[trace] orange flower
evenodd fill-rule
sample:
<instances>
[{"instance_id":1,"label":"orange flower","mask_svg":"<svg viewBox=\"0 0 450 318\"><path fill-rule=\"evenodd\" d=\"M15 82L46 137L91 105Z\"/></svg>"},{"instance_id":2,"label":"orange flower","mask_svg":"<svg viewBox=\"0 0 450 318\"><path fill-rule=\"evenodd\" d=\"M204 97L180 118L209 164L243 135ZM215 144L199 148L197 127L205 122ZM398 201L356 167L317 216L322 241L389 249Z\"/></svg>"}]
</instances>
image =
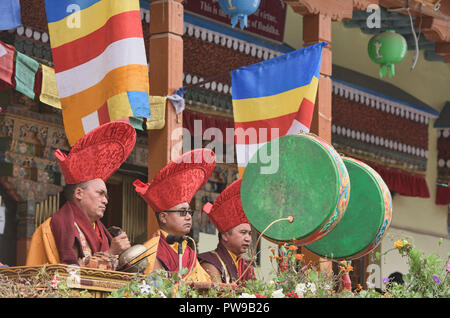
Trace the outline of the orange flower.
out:
<instances>
[{"instance_id":1,"label":"orange flower","mask_svg":"<svg viewBox=\"0 0 450 318\"><path fill-rule=\"evenodd\" d=\"M295 256L294 257L298 260L302 260L304 256L304 254L295 254Z\"/></svg>"},{"instance_id":2,"label":"orange flower","mask_svg":"<svg viewBox=\"0 0 450 318\"><path fill-rule=\"evenodd\" d=\"M354 270L353 269L353 268L350 264L349 266L348 264L347 269L349 272Z\"/></svg>"},{"instance_id":3,"label":"orange flower","mask_svg":"<svg viewBox=\"0 0 450 318\"><path fill-rule=\"evenodd\" d=\"M274 256L275 253L275 249L272 248L271 251Z\"/></svg>"},{"instance_id":4,"label":"orange flower","mask_svg":"<svg viewBox=\"0 0 450 318\"><path fill-rule=\"evenodd\" d=\"M127 290L125 293L125 297L128 298L129 298L129 294Z\"/></svg>"},{"instance_id":5,"label":"orange flower","mask_svg":"<svg viewBox=\"0 0 450 318\"><path fill-rule=\"evenodd\" d=\"M298 247L294 245L291 245L290 244L289 249L293 251L297 251L298 249Z\"/></svg>"},{"instance_id":6,"label":"orange flower","mask_svg":"<svg viewBox=\"0 0 450 318\"><path fill-rule=\"evenodd\" d=\"M341 271L345 271L345 267L343 266L339 266L339 267Z\"/></svg>"},{"instance_id":7,"label":"orange flower","mask_svg":"<svg viewBox=\"0 0 450 318\"><path fill-rule=\"evenodd\" d=\"M356 286L358 290L362 290L364 288L359 284L356 285Z\"/></svg>"}]
</instances>

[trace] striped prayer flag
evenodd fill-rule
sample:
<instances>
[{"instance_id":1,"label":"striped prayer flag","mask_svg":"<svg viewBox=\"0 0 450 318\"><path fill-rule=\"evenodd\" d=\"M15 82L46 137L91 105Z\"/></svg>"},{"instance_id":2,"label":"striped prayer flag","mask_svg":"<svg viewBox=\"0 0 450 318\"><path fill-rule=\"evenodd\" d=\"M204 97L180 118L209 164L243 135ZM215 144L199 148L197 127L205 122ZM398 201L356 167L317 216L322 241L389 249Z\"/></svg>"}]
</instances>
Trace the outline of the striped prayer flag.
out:
<instances>
[{"instance_id":1,"label":"striped prayer flag","mask_svg":"<svg viewBox=\"0 0 450 318\"><path fill-rule=\"evenodd\" d=\"M91 130L109 121L122 120L132 117L141 117L150 118L148 69L141 22L139 0L45 0L46 12L56 78L66 134L71 145Z\"/></svg>"},{"instance_id":2,"label":"striped prayer flag","mask_svg":"<svg viewBox=\"0 0 450 318\"><path fill-rule=\"evenodd\" d=\"M268 142L281 136L309 131L312 118L318 85L321 62L322 48L328 43L322 42L262 62L240 68L232 71L232 98L235 127L235 136L237 163L240 177L242 176L248 162L259 148Z\"/></svg>"}]
</instances>

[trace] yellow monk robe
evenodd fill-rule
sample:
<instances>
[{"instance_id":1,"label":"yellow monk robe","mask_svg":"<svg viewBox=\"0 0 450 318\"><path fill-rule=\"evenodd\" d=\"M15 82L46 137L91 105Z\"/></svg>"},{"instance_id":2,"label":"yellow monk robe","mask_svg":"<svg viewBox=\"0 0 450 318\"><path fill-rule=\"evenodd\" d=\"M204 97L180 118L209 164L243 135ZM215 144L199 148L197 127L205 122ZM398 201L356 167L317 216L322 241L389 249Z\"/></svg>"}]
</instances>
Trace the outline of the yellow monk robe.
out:
<instances>
[{"instance_id":1,"label":"yellow monk robe","mask_svg":"<svg viewBox=\"0 0 450 318\"><path fill-rule=\"evenodd\" d=\"M46 264L56 264L60 263L59 256L54 237L50 227L51 218L49 218L39 226L34 233L32 237L26 261L26 266L34 266Z\"/></svg>"}]
</instances>

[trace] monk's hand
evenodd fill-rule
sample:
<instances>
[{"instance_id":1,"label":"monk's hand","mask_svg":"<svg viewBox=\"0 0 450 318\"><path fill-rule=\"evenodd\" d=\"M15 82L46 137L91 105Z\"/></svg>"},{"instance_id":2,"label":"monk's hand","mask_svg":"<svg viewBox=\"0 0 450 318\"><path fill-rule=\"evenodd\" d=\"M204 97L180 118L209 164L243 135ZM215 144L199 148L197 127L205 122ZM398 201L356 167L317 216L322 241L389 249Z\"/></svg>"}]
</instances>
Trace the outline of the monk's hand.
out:
<instances>
[{"instance_id":1,"label":"monk's hand","mask_svg":"<svg viewBox=\"0 0 450 318\"><path fill-rule=\"evenodd\" d=\"M131 245L127 236L125 232L122 232L122 233L115 237L111 240L110 248L108 252L112 255L119 255L124 251L130 247L131 247Z\"/></svg>"}]
</instances>

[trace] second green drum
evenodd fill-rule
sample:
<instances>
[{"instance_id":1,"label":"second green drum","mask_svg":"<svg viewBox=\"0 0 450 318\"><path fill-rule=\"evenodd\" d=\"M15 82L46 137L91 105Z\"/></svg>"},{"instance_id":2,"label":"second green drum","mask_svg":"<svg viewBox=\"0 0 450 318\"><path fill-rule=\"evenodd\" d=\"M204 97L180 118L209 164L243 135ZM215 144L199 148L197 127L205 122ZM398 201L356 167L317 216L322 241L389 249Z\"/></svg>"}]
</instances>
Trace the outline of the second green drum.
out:
<instances>
[{"instance_id":1,"label":"second green drum","mask_svg":"<svg viewBox=\"0 0 450 318\"><path fill-rule=\"evenodd\" d=\"M339 224L324 237L311 244L304 246L309 250L321 256L336 259L348 259L357 258L367 254L375 248L380 242L387 230L390 224L392 212L392 202L390 192L388 188L378 173L366 164L358 160L352 158L344 157L343 160L347 168L349 174L352 187L350 200L345 214Z\"/></svg>"}]
</instances>

